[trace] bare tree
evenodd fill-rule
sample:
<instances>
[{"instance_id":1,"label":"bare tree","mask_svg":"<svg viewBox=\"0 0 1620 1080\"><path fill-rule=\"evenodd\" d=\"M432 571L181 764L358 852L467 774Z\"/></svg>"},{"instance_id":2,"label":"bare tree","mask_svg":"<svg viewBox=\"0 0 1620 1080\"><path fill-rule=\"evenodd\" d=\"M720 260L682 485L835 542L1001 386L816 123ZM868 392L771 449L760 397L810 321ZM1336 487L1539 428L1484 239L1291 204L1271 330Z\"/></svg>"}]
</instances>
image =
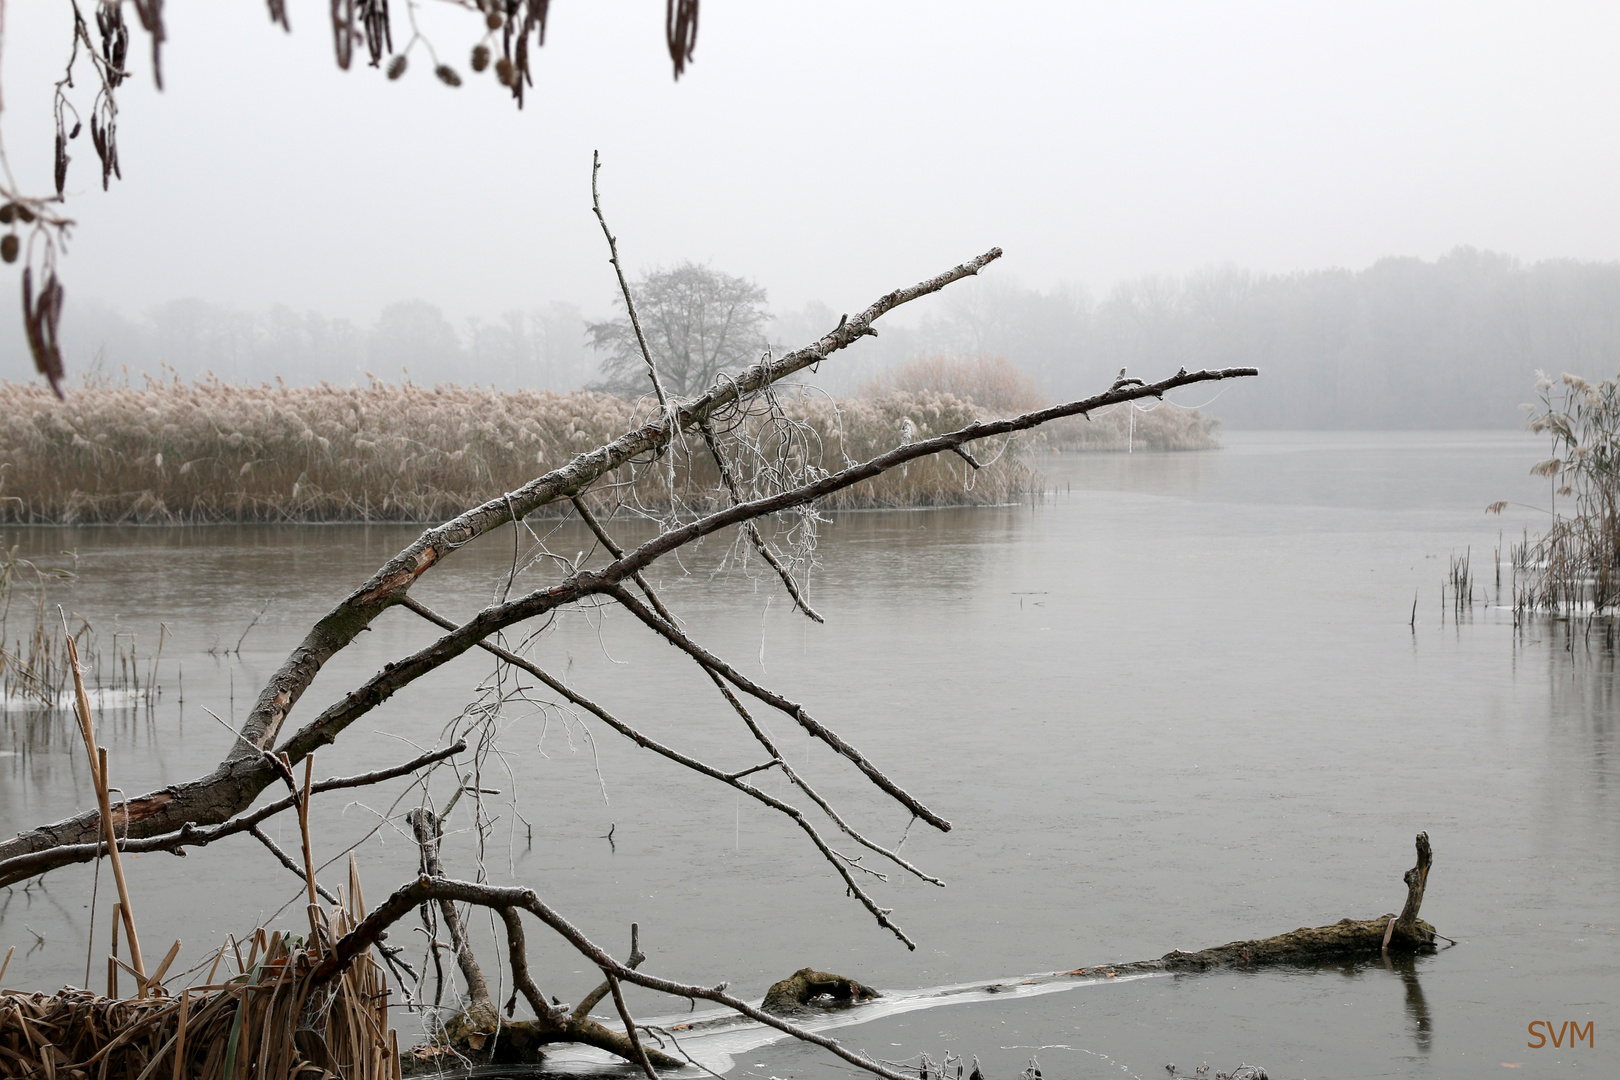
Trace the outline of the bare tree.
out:
<instances>
[{"instance_id":1,"label":"bare tree","mask_svg":"<svg viewBox=\"0 0 1620 1080\"><path fill-rule=\"evenodd\" d=\"M748 281L689 261L670 269L648 273L632 286L645 343L668 393L681 397L693 397L714 383L720 375L738 373L756 360L766 345L765 327L771 317L766 305L766 290ZM605 379L595 387L622 396L638 395L649 390L641 341L628 313L611 321L587 324L591 347L605 354L600 365Z\"/></svg>"}]
</instances>

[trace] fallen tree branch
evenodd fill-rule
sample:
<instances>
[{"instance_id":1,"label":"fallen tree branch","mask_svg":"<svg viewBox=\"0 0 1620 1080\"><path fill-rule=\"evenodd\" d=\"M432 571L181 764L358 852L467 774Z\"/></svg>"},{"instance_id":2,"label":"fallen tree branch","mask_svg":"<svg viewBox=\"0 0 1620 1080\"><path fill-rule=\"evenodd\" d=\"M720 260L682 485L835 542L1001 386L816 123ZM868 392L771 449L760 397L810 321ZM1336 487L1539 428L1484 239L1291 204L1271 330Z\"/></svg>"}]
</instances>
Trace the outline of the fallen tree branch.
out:
<instances>
[{"instance_id":1,"label":"fallen tree branch","mask_svg":"<svg viewBox=\"0 0 1620 1080\"><path fill-rule=\"evenodd\" d=\"M582 491L597 479L637 457L667 446L677 431L687 429L743 397L821 361L871 332L871 324L888 311L978 272L1003 254L997 247L984 254L921 283L884 295L853 319L843 319L837 327L810 346L753 367L736 378L723 379L697 400L664 412L657 420L534 480L515 491L489 501L423 534L313 627L303 643L268 682L243 727L246 738L264 750L272 744L287 713L327 659L350 641L442 558L481 535L521 517L558 498Z\"/></svg>"},{"instance_id":2,"label":"fallen tree branch","mask_svg":"<svg viewBox=\"0 0 1620 1080\"><path fill-rule=\"evenodd\" d=\"M142 838L120 838L118 845L120 852L141 853L167 851L183 856L185 847L201 847L234 834L253 831L266 819L297 806L299 795L295 792L221 824L200 826L188 821L175 831ZM102 842L58 846L0 861L0 888L59 867L93 859L106 848ZM336 777L311 784L312 793L371 785L402 776L466 751L466 741L459 741L450 747L430 752L397 766L348 777ZM304 873L283 854L283 860L302 877ZM271 770L272 779L281 777L279 772Z\"/></svg>"},{"instance_id":3,"label":"fallen tree branch","mask_svg":"<svg viewBox=\"0 0 1620 1080\"><path fill-rule=\"evenodd\" d=\"M416 581L458 548L557 499L578 494L603 476L643 455L662 450L682 431L789 375L816 364L873 332L871 324L887 312L982 270L1003 253L997 248L915 285L890 292L807 347L761 363L738 376L722 379L696 400L664 411L653 421L550 472L424 532L311 627L303 639L265 684L221 765L203 777L125 801L126 835L138 839L172 832L191 822L214 824L241 812L276 777L259 755L273 747L286 717L321 669L387 609L400 601ZM0 841L0 867L18 857L57 847L73 847L94 841L100 829L98 811L91 811ZM72 858L42 867L47 870L86 858ZM304 751L291 749L295 762Z\"/></svg>"},{"instance_id":4,"label":"fallen tree branch","mask_svg":"<svg viewBox=\"0 0 1620 1080\"><path fill-rule=\"evenodd\" d=\"M593 595L603 594L666 554L705 536L764 515L793 508L864 481L907 462L983 438L1027 430L1056 419L1144 397L1156 397L1183 385L1256 375L1253 367L1179 373L1156 383L1118 388L1092 397L1001 420L975 423L952 432L906 444L839 472L777 494L735 505L666 531L598 570L581 570L560 583L484 609L466 623L425 648L394 663L315 717L280 748L294 760L333 741L347 726L420 677L454 659L496 631ZM916 815L944 832L950 825L890 781L841 738L808 718L801 707L793 714L803 727L857 765L874 783Z\"/></svg>"},{"instance_id":5,"label":"fallen tree branch","mask_svg":"<svg viewBox=\"0 0 1620 1080\"><path fill-rule=\"evenodd\" d=\"M875 917L879 924L888 929L910 948L915 949L915 944L889 917L893 910L880 907L852 876L846 865L854 862L833 849L798 808L741 781L739 774L729 774L650 738L527 660L486 640L478 643L479 647L515 667L532 675L564 699L587 711L640 746L694 771L726 784L787 816L807 834L812 842L840 875L850 893ZM453 623L408 597L401 605L442 626L451 627ZM895 861L931 883L944 885L893 854ZM858 836L834 814L834 820L853 836ZM783 759L777 754L774 765L782 765ZM861 840L865 844L880 852L884 850Z\"/></svg>"},{"instance_id":6,"label":"fallen tree branch","mask_svg":"<svg viewBox=\"0 0 1620 1080\"><path fill-rule=\"evenodd\" d=\"M727 993L725 983L712 987L681 983L642 973L619 963L528 889L481 884L423 876L395 891L349 933L340 938L312 972L311 982L314 986L336 978L392 925L424 901L444 899L495 908L527 911L546 924L607 975L672 996L710 1000L765 1025L825 1049L856 1066L891 1080L915 1080L914 1076L896 1071L862 1054L849 1050L836 1040L805 1029ZM672 1064L658 1067L679 1067L685 1063L670 1058Z\"/></svg>"}]
</instances>

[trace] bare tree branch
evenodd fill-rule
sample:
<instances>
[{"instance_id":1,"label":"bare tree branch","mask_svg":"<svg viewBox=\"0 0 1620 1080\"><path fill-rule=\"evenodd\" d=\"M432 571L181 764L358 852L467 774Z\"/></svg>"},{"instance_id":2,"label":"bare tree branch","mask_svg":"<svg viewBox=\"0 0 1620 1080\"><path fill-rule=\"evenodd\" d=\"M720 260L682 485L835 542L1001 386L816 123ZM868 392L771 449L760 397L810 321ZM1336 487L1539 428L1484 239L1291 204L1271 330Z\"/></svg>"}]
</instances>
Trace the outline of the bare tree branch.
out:
<instances>
[{"instance_id":1,"label":"bare tree branch","mask_svg":"<svg viewBox=\"0 0 1620 1080\"><path fill-rule=\"evenodd\" d=\"M123 806L132 837L145 837L173 831L188 822L221 822L242 811L275 775L257 755L274 745L286 717L326 662L401 598L424 573L463 545L558 498L573 495L633 459L668 445L675 434L785 377L817 363L872 332L871 324L888 311L978 272L1002 255L997 248L928 280L884 295L851 320L847 318L814 344L752 367L739 377L723 379L701 397L500 497L494 498L421 535L312 626L307 635L266 682L224 762L207 776L126 801ZM49 848L93 841L100 826L93 810L0 842L0 866L10 859Z\"/></svg>"},{"instance_id":2,"label":"bare tree branch","mask_svg":"<svg viewBox=\"0 0 1620 1080\"><path fill-rule=\"evenodd\" d=\"M669 402L645 338L631 293L619 259L615 238L609 228L601 207L598 186L598 176L600 168L600 151L593 151L593 160L591 186L594 211L610 250L610 263L614 268L626 306L628 316L661 409L668 412Z\"/></svg>"},{"instance_id":3,"label":"bare tree branch","mask_svg":"<svg viewBox=\"0 0 1620 1080\"><path fill-rule=\"evenodd\" d=\"M487 981L473 953L466 928L452 901L440 897L438 901L441 917L450 934L452 947L465 982L470 1003L467 1012L472 1016L495 1017L495 1007L489 993ZM422 874L434 878L444 878L438 852L441 835L441 820L425 807L417 807L407 813L407 821L412 828L420 850Z\"/></svg>"},{"instance_id":4,"label":"bare tree branch","mask_svg":"<svg viewBox=\"0 0 1620 1080\"><path fill-rule=\"evenodd\" d=\"M915 949L915 943L889 917L893 910L879 906L849 872L848 866L867 869L832 848L821 834L798 808L740 780L740 774L729 774L652 739L610 713L600 705L564 684L527 660L489 641L480 641L477 646L542 681L546 686L578 707L587 711L636 743L694 771L726 784L787 816L802 829L843 880L851 895L871 913L880 925L888 929L910 948ZM409 597L401 605L440 625L450 627L456 625ZM941 884L895 855L894 860L926 880Z\"/></svg>"},{"instance_id":5,"label":"bare tree branch","mask_svg":"<svg viewBox=\"0 0 1620 1080\"><path fill-rule=\"evenodd\" d=\"M794 603L795 607L816 623L825 623L824 618L809 606L788 569L779 561L763 539L756 524L750 521L742 527L757 552L777 574ZM719 471L721 479L734 505L744 501L729 463L717 442L710 423L702 422L699 426L706 445Z\"/></svg>"},{"instance_id":6,"label":"bare tree branch","mask_svg":"<svg viewBox=\"0 0 1620 1080\"><path fill-rule=\"evenodd\" d=\"M216 825L200 826L188 820L176 831L145 837L120 839L118 846L121 852L138 853L168 851L183 855L185 847L201 847L228 836L255 830L261 822L297 805L299 794L295 792L243 815ZM104 843L64 844L0 861L0 888L62 866L89 861L105 850ZM355 776L332 778L314 783L311 788L312 793L371 785L411 773L466 751L466 742L460 740L452 746L427 753L400 765ZM302 870L293 865L294 870L303 876ZM122 832L123 825L115 820Z\"/></svg>"},{"instance_id":7,"label":"bare tree branch","mask_svg":"<svg viewBox=\"0 0 1620 1080\"><path fill-rule=\"evenodd\" d=\"M914 1076L895 1071L828 1038L766 1012L726 992L725 982L713 987L680 983L635 971L616 961L529 889L494 886L423 876L392 894L348 934L339 939L311 976L318 982L336 977L395 923L423 901L440 898L492 907L525 910L537 917L607 975L676 997L709 999L764 1025L826 1049L855 1066L890 1080L915 1080Z\"/></svg>"},{"instance_id":8,"label":"bare tree branch","mask_svg":"<svg viewBox=\"0 0 1620 1080\"><path fill-rule=\"evenodd\" d=\"M625 1026L627 1035L634 1051L635 1059L641 1066L648 1080L661 1080L648 1059L647 1054L636 1032L636 1025L629 1011L617 979L612 971L604 971L617 1009Z\"/></svg>"},{"instance_id":9,"label":"bare tree branch","mask_svg":"<svg viewBox=\"0 0 1620 1080\"><path fill-rule=\"evenodd\" d=\"M256 824L248 829L249 834L261 842L280 863L307 884L305 869L296 863ZM335 905L340 903L339 898L316 880L315 889L322 898Z\"/></svg>"}]
</instances>

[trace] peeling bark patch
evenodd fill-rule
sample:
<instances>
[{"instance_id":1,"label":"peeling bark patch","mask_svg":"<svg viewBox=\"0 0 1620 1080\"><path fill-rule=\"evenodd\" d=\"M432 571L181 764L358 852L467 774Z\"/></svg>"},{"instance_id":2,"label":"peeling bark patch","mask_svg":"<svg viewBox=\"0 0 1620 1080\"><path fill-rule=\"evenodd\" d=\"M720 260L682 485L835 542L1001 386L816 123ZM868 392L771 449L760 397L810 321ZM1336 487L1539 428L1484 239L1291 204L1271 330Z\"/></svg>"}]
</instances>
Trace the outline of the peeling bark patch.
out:
<instances>
[{"instance_id":1,"label":"peeling bark patch","mask_svg":"<svg viewBox=\"0 0 1620 1080\"><path fill-rule=\"evenodd\" d=\"M399 571L389 576L376 588L360 596L360 603L365 606L374 605L396 592L405 588L413 583L420 571L407 569Z\"/></svg>"},{"instance_id":2,"label":"peeling bark patch","mask_svg":"<svg viewBox=\"0 0 1620 1080\"><path fill-rule=\"evenodd\" d=\"M166 790L144 797L119 804L115 811L115 817L121 818L120 826L126 830L132 822L140 822L159 815L175 800L174 792Z\"/></svg>"}]
</instances>

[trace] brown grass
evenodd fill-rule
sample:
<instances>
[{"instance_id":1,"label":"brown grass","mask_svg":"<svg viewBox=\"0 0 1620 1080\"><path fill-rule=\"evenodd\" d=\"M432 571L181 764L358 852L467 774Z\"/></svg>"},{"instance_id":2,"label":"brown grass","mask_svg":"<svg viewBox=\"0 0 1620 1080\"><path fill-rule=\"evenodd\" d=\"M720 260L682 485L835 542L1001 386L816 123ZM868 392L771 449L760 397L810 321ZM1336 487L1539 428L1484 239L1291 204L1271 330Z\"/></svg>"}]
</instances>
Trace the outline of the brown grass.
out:
<instances>
[{"instance_id":1,"label":"brown grass","mask_svg":"<svg viewBox=\"0 0 1620 1080\"><path fill-rule=\"evenodd\" d=\"M59 402L37 385L0 383L0 523L441 520L512 489L596 446L609 442L638 422L637 405L605 394L374 384L365 387L236 385L210 380L192 384L151 381L141 388L86 386ZM909 415L922 433L937 433L973 420L977 409L945 393L893 393L839 404L807 395L783 396L780 418L809 428L801 463L831 470L898 444L901 419ZM1033 484L1015 452L966 483L961 460L921 462L835 497L832 507L919 505L1004 501ZM668 502L668 483L660 468L641 467L612 480L628 486L619 495L650 506ZM692 447L680 454L682 487L695 494L715 479L696 439L697 456L688 476ZM766 419L756 416L737 421L763 433Z\"/></svg>"},{"instance_id":2,"label":"brown grass","mask_svg":"<svg viewBox=\"0 0 1620 1080\"><path fill-rule=\"evenodd\" d=\"M1167 403L1149 402L1144 405L1123 404L1085 417L1066 418L1046 425L1036 437L1045 448L1060 450L1188 450L1217 448L1219 421L1198 411ZM869 396L898 390L915 393L942 392L973 403L984 417L1003 417L1030 411L1051 403L1051 399L1026 372L1003 357L982 354L964 357L933 355L920 357L890 369L864 387Z\"/></svg>"},{"instance_id":3,"label":"brown grass","mask_svg":"<svg viewBox=\"0 0 1620 1080\"><path fill-rule=\"evenodd\" d=\"M311 1080L335 1074L349 1080L395 1080L398 1075L397 1038L388 1026L386 982L368 952L329 986L315 988L308 977L313 954L301 942L259 930L248 945L248 956L233 978L171 997L159 987L149 996L136 998L104 997L71 986L52 994L0 990L0 1080L45 1080L52 1077L97 1077L103 1080L240 1080ZM340 934L353 925L353 913L336 908L321 930Z\"/></svg>"}]
</instances>

